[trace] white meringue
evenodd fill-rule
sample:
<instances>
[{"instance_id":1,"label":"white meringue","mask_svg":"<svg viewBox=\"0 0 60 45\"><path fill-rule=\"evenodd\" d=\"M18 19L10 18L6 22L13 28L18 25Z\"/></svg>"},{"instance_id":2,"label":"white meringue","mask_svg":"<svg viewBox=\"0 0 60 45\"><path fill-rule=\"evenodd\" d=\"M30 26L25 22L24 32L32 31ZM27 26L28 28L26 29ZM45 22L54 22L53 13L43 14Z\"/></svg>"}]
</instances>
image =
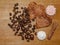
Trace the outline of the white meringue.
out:
<instances>
[{"instance_id":1,"label":"white meringue","mask_svg":"<svg viewBox=\"0 0 60 45\"><path fill-rule=\"evenodd\" d=\"M46 37L46 33L44 31L41 31L37 32L37 38L40 40L44 40Z\"/></svg>"},{"instance_id":2,"label":"white meringue","mask_svg":"<svg viewBox=\"0 0 60 45\"><path fill-rule=\"evenodd\" d=\"M54 5L49 5L47 6L45 12L46 10L46 14L50 15L54 15L56 12L56 7L55 9Z\"/></svg>"}]
</instances>

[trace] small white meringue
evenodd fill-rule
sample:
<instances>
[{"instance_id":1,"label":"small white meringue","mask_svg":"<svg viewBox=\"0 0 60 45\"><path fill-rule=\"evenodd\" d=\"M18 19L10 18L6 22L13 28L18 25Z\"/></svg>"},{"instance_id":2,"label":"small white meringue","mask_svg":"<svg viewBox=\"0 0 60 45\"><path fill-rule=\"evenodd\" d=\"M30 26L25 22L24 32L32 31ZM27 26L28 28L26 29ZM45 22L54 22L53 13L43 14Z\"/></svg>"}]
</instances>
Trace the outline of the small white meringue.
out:
<instances>
[{"instance_id":1,"label":"small white meringue","mask_svg":"<svg viewBox=\"0 0 60 45\"><path fill-rule=\"evenodd\" d=\"M41 31L37 32L37 38L40 40L44 40L46 37L46 33L44 31Z\"/></svg>"},{"instance_id":2,"label":"small white meringue","mask_svg":"<svg viewBox=\"0 0 60 45\"><path fill-rule=\"evenodd\" d=\"M55 9L54 5L49 5L47 6L45 12L46 10L46 14L50 15L54 15L56 12L56 7Z\"/></svg>"}]
</instances>

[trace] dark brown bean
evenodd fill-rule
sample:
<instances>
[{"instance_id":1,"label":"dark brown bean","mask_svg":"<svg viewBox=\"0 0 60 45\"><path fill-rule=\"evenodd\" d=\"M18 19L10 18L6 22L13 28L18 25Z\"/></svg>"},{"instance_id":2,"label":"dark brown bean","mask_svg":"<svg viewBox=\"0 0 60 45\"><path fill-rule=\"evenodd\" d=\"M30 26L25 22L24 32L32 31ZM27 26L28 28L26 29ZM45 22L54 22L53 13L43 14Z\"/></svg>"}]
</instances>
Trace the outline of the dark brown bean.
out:
<instances>
[{"instance_id":1,"label":"dark brown bean","mask_svg":"<svg viewBox=\"0 0 60 45\"><path fill-rule=\"evenodd\" d=\"M20 36L21 36L25 33L21 32L17 35Z\"/></svg>"},{"instance_id":2,"label":"dark brown bean","mask_svg":"<svg viewBox=\"0 0 60 45\"><path fill-rule=\"evenodd\" d=\"M32 31L35 32L35 25L33 25Z\"/></svg>"},{"instance_id":3,"label":"dark brown bean","mask_svg":"<svg viewBox=\"0 0 60 45\"><path fill-rule=\"evenodd\" d=\"M13 19L12 21L11 19L11 23L15 24L17 21Z\"/></svg>"},{"instance_id":4,"label":"dark brown bean","mask_svg":"<svg viewBox=\"0 0 60 45\"><path fill-rule=\"evenodd\" d=\"M28 27L32 27L31 23L30 25L29 23Z\"/></svg>"},{"instance_id":5,"label":"dark brown bean","mask_svg":"<svg viewBox=\"0 0 60 45\"><path fill-rule=\"evenodd\" d=\"M12 25L10 24L7 25L11 28L12 28Z\"/></svg>"},{"instance_id":6,"label":"dark brown bean","mask_svg":"<svg viewBox=\"0 0 60 45\"><path fill-rule=\"evenodd\" d=\"M18 13L21 13L21 11L18 11Z\"/></svg>"},{"instance_id":7,"label":"dark brown bean","mask_svg":"<svg viewBox=\"0 0 60 45\"><path fill-rule=\"evenodd\" d=\"M28 39L28 35L25 35L25 38Z\"/></svg>"},{"instance_id":8,"label":"dark brown bean","mask_svg":"<svg viewBox=\"0 0 60 45\"><path fill-rule=\"evenodd\" d=\"M17 3L13 6L18 6L18 3Z\"/></svg>"},{"instance_id":9,"label":"dark brown bean","mask_svg":"<svg viewBox=\"0 0 60 45\"><path fill-rule=\"evenodd\" d=\"M24 9L22 6L21 9Z\"/></svg>"},{"instance_id":10,"label":"dark brown bean","mask_svg":"<svg viewBox=\"0 0 60 45\"><path fill-rule=\"evenodd\" d=\"M35 32L35 35L37 35L37 32Z\"/></svg>"},{"instance_id":11,"label":"dark brown bean","mask_svg":"<svg viewBox=\"0 0 60 45\"><path fill-rule=\"evenodd\" d=\"M14 35L17 35L18 31L16 31Z\"/></svg>"},{"instance_id":12,"label":"dark brown bean","mask_svg":"<svg viewBox=\"0 0 60 45\"><path fill-rule=\"evenodd\" d=\"M32 19L32 21L35 21L35 19Z\"/></svg>"},{"instance_id":13,"label":"dark brown bean","mask_svg":"<svg viewBox=\"0 0 60 45\"><path fill-rule=\"evenodd\" d=\"M10 16L12 16L12 13L9 13Z\"/></svg>"},{"instance_id":14,"label":"dark brown bean","mask_svg":"<svg viewBox=\"0 0 60 45\"><path fill-rule=\"evenodd\" d=\"M18 8L18 7L14 7L15 10L20 8Z\"/></svg>"},{"instance_id":15,"label":"dark brown bean","mask_svg":"<svg viewBox=\"0 0 60 45\"><path fill-rule=\"evenodd\" d=\"M9 19L12 20L14 18L10 17Z\"/></svg>"},{"instance_id":16,"label":"dark brown bean","mask_svg":"<svg viewBox=\"0 0 60 45\"><path fill-rule=\"evenodd\" d=\"M24 36L22 34L21 38L22 36L22 40L24 40Z\"/></svg>"},{"instance_id":17,"label":"dark brown bean","mask_svg":"<svg viewBox=\"0 0 60 45\"><path fill-rule=\"evenodd\" d=\"M26 35L30 35L30 32L28 31L27 30Z\"/></svg>"},{"instance_id":18,"label":"dark brown bean","mask_svg":"<svg viewBox=\"0 0 60 45\"><path fill-rule=\"evenodd\" d=\"M31 41L32 40L34 40L34 35L32 33L30 36Z\"/></svg>"},{"instance_id":19,"label":"dark brown bean","mask_svg":"<svg viewBox=\"0 0 60 45\"><path fill-rule=\"evenodd\" d=\"M29 37L27 37L30 41L30 35L26 35Z\"/></svg>"},{"instance_id":20,"label":"dark brown bean","mask_svg":"<svg viewBox=\"0 0 60 45\"><path fill-rule=\"evenodd\" d=\"M29 38L28 40L27 38L27 42L30 42Z\"/></svg>"},{"instance_id":21,"label":"dark brown bean","mask_svg":"<svg viewBox=\"0 0 60 45\"><path fill-rule=\"evenodd\" d=\"M15 31L15 27L14 26L13 31Z\"/></svg>"}]
</instances>

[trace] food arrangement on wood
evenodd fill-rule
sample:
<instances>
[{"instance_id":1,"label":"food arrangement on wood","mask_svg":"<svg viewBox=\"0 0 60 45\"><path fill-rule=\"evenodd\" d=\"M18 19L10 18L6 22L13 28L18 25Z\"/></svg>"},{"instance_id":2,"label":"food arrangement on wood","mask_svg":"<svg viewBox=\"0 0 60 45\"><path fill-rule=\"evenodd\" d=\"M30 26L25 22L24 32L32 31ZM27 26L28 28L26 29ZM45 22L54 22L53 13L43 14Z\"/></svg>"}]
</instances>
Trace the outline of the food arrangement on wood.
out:
<instances>
[{"instance_id":1,"label":"food arrangement on wood","mask_svg":"<svg viewBox=\"0 0 60 45\"><path fill-rule=\"evenodd\" d=\"M36 36L38 35L38 39L40 35L42 41L44 38L46 38L46 35L44 31L41 32L39 32L39 34L38 34L38 32L36 32L36 29L40 29L41 28L47 27L50 26L52 24L52 29L51 29L51 33L48 35L47 39L51 39L52 36L56 28L57 25L56 24L52 24L52 21L53 20L50 15L46 14L46 11L44 5L41 4L38 4L36 2L31 2L31 3L29 3L27 7L21 7L21 10L20 11L18 6L20 5L17 3L14 5L13 11L12 11L13 13L9 13L10 16L10 21L12 22L8 24L8 25L13 31L15 31L15 35L17 35L17 36L21 36L22 40L26 39L29 42L30 40L34 40L34 34ZM21 11L21 10L23 10ZM39 35L39 34L41 34ZM43 33L42 33L43 32ZM44 34L43 33L44 33ZM44 36L45 36L45 37Z\"/></svg>"}]
</instances>

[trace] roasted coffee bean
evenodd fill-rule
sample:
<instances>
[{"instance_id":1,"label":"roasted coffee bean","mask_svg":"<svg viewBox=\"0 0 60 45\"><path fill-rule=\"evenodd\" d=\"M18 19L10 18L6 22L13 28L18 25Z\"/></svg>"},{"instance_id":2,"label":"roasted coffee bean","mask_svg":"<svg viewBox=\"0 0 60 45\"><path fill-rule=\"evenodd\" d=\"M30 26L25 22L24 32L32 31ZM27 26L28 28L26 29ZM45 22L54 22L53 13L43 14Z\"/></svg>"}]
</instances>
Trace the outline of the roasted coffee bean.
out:
<instances>
[{"instance_id":1,"label":"roasted coffee bean","mask_svg":"<svg viewBox=\"0 0 60 45\"><path fill-rule=\"evenodd\" d=\"M25 35L26 40L27 39L30 39L30 35Z\"/></svg>"},{"instance_id":2,"label":"roasted coffee bean","mask_svg":"<svg viewBox=\"0 0 60 45\"><path fill-rule=\"evenodd\" d=\"M29 18L30 15L28 13L24 13L25 17L28 18Z\"/></svg>"},{"instance_id":3,"label":"roasted coffee bean","mask_svg":"<svg viewBox=\"0 0 60 45\"><path fill-rule=\"evenodd\" d=\"M22 34L21 38L22 36L22 40L24 40L24 36Z\"/></svg>"},{"instance_id":4,"label":"roasted coffee bean","mask_svg":"<svg viewBox=\"0 0 60 45\"><path fill-rule=\"evenodd\" d=\"M23 11L26 13L28 13L28 10L25 6Z\"/></svg>"},{"instance_id":5,"label":"roasted coffee bean","mask_svg":"<svg viewBox=\"0 0 60 45\"><path fill-rule=\"evenodd\" d=\"M24 9L22 6L21 9Z\"/></svg>"},{"instance_id":6,"label":"roasted coffee bean","mask_svg":"<svg viewBox=\"0 0 60 45\"><path fill-rule=\"evenodd\" d=\"M30 39L30 35L26 35L28 36L28 39Z\"/></svg>"},{"instance_id":7,"label":"roasted coffee bean","mask_svg":"<svg viewBox=\"0 0 60 45\"><path fill-rule=\"evenodd\" d=\"M18 6L18 3L17 3L13 6Z\"/></svg>"},{"instance_id":8,"label":"roasted coffee bean","mask_svg":"<svg viewBox=\"0 0 60 45\"><path fill-rule=\"evenodd\" d=\"M13 19L16 19L16 15L13 15Z\"/></svg>"},{"instance_id":9,"label":"roasted coffee bean","mask_svg":"<svg viewBox=\"0 0 60 45\"><path fill-rule=\"evenodd\" d=\"M12 25L12 27L16 24L14 23L10 24Z\"/></svg>"},{"instance_id":10,"label":"roasted coffee bean","mask_svg":"<svg viewBox=\"0 0 60 45\"><path fill-rule=\"evenodd\" d=\"M21 29L20 28L20 25L15 25L17 26L17 30Z\"/></svg>"},{"instance_id":11,"label":"roasted coffee bean","mask_svg":"<svg viewBox=\"0 0 60 45\"><path fill-rule=\"evenodd\" d=\"M24 33L23 32L19 32L18 36L22 36Z\"/></svg>"},{"instance_id":12,"label":"roasted coffee bean","mask_svg":"<svg viewBox=\"0 0 60 45\"><path fill-rule=\"evenodd\" d=\"M29 29L29 32L32 33L32 30Z\"/></svg>"},{"instance_id":13,"label":"roasted coffee bean","mask_svg":"<svg viewBox=\"0 0 60 45\"><path fill-rule=\"evenodd\" d=\"M14 15L17 15L18 13L18 11L14 12Z\"/></svg>"},{"instance_id":14,"label":"roasted coffee bean","mask_svg":"<svg viewBox=\"0 0 60 45\"><path fill-rule=\"evenodd\" d=\"M12 25L10 24L7 25L11 28L12 28Z\"/></svg>"},{"instance_id":15,"label":"roasted coffee bean","mask_svg":"<svg viewBox=\"0 0 60 45\"><path fill-rule=\"evenodd\" d=\"M28 31L27 30L26 35L30 35L30 32Z\"/></svg>"},{"instance_id":16,"label":"roasted coffee bean","mask_svg":"<svg viewBox=\"0 0 60 45\"><path fill-rule=\"evenodd\" d=\"M16 29L18 32L20 29L20 27L17 26Z\"/></svg>"},{"instance_id":17,"label":"roasted coffee bean","mask_svg":"<svg viewBox=\"0 0 60 45\"><path fill-rule=\"evenodd\" d=\"M32 31L35 32L35 25L33 25Z\"/></svg>"},{"instance_id":18,"label":"roasted coffee bean","mask_svg":"<svg viewBox=\"0 0 60 45\"><path fill-rule=\"evenodd\" d=\"M28 20L27 22L30 23L32 22Z\"/></svg>"},{"instance_id":19,"label":"roasted coffee bean","mask_svg":"<svg viewBox=\"0 0 60 45\"><path fill-rule=\"evenodd\" d=\"M18 15L19 20L20 18L21 17L23 16L19 15Z\"/></svg>"},{"instance_id":20,"label":"roasted coffee bean","mask_svg":"<svg viewBox=\"0 0 60 45\"><path fill-rule=\"evenodd\" d=\"M10 22L15 24L17 21L15 20L10 20L12 21Z\"/></svg>"},{"instance_id":21,"label":"roasted coffee bean","mask_svg":"<svg viewBox=\"0 0 60 45\"><path fill-rule=\"evenodd\" d=\"M14 31L18 32L17 27L17 25L12 25L13 31Z\"/></svg>"},{"instance_id":22,"label":"roasted coffee bean","mask_svg":"<svg viewBox=\"0 0 60 45\"><path fill-rule=\"evenodd\" d=\"M21 31L23 31L25 33L28 31L26 29Z\"/></svg>"},{"instance_id":23,"label":"roasted coffee bean","mask_svg":"<svg viewBox=\"0 0 60 45\"><path fill-rule=\"evenodd\" d=\"M18 7L14 7L15 10L20 8L18 8Z\"/></svg>"},{"instance_id":24,"label":"roasted coffee bean","mask_svg":"<svg viewBox=\"0 0 60 45\"><path fill-rule=\"evenodd\" d=\"M18 31L16 31L14 35L17 35Z\"/></svg>"},{"instance_id":25,"label":"roasted coffee bean","mask_svg":"<svg viewBox=\"0 0 60 45\"><path fill-rule=\"evenodd\" d=\"M37 32L33 33L36 35L37 35Z\"/></svg>"},{"instance_id":26,"label":"roasted coffee bean","mask_svg":"<svg viewBox=\"0 0 60 45\"><path fill-rule=\"evenodd\" d=\"M24 18L23 21L24 24L27 23L27 22Z\"/></svg>"},{"instance_id":27,"label":"roasted coffee bean","mask_svg":"<svg viewBox=\"0 0 60 45\"><path fill-rule=\"evenodd\" d=\"M12 13L9 13L10 16L12 16Z\"/></svg>"},{"instance_id":28,"label":"roasted coffee bean","mask_svg":"<svg viewBox=\"0 0 60 45\"><path fill-rule=\"evenodd\" d=\"M15 27L13 27L13 31L15 31Z\"/></svg>"},{"instance_id":29,"label":"roasted coffee bean","mask_svg":"<svg viewBox=\"0 0 60 45\"><path fill-rule=\"evenodd\" d=\"M15 9L11 10L15 13L17 10Z\"/></svg>"},{"instance_id":30,"label":"roasted coffee bean","mask_svg":"<svg viewBox=\"0 0 60 45\"><path fill-rule=\"evenodd\" d=\"M25 28L21 30L24 32L25 34L28 30L28 28Z\"/></svg>"},{"instance_id":31,"label":"roasted coffee bean","mask_svg":"<svg viewBox=\"0 0 60 45\"><path fill-rule=\"evenodd\" d=\"M30 36L31 41L32 40L34 40L34 35L32 33Z\"/></svg>"},{"instance_id":32,"label":"roasted coffee bean","mask_svg":"<svg viewBox=\"0 0 60 45\"><path fill-rule=\"evenodd\" d=\"M36 29L32 28L32 31L35 32L35 30Z\"/></svg>"},{"instance_id":33,"label":"roasted coffee bean","mask_svg":"<svg viewBox=\"0 0 60 45\"><path fill-rule=\"evenodd\" d=\"M12 24L14 21L15 20L11 20Z\"/></svg>"},{"instance_id":34,"label":"roasted coffee bean","mask_svg":"<svg viewBox=\"0 0 60 45\"><path fill-rule=\"evenodd\" d=\"M29 23L28 27L32 27L31 23L30 25Z\"/></svg>"},{"instance_id":35,"label":"roasted coffee bean","mask_svg":"<svg viewBox=\"0 0 60 45\"><path fill-rule=\"evenodd\" d=\"M25 38L28 39L28 35L25 35Z\"/></svg>"},{"instance_id":36,"label":"roasted coffee bean","mask_svg":"<svg viewBox=\"0 0 60 45\"><path fill-rule=\"evenodd\" d=\"M19 32L19 29L21 28L16 28L16 32Z\"/></svg>"},{"instance_id":37,"label":"roasted coffee bean","mask_svg":"<svg viewBox=\"0 0 60 45\"><path fill-rule=\"evenodd\" d=\"M35 25L33 25L34 30L35 29Z\"/></svg>"},{"instance_id":38,"label":"roasted coffee bean","mask_svg":"<svg viewBox=\"0 0 60 45\"><path fill-rule=\"evenodd\" d=\"M18 13L21 13L21 11L18 11Z\"/></svg>"},{"instance_id":39,"label":"roasted coffee bean","mask_svg":"<svg viewBox=\"0 0 60 45\"><path fill-rule=\"evenodd\" d=\"M28 40L27 38L27 42L30 42L29 38Z\"/></svg>"},{"instance_id":40,"label":"roasted coffee bean","mask_svg":"<svg viewBox=\"0 0 60 45\"><path fill-rule=\"evenodd\" d=\"M17 10L18 12L19 7L14 6L13 9L14 14Z\"/></svg>"},{"instance_id":41,"label":"roasted coffee bean","mask_svg":"<svg viewBox=\"0 0 60 45\"><path fill-rule=\"evenodd\" d=\"M32 19L32 21L35 21L35 19Z\"/></svg>"},{"instance_id":42,"label":"roasted coffee bean","mask_svg":"<svg viewBox=\"0 0 60 45\"><path fill-rule=\"evenodd\" d=\"M12 20L12 17L10 17L10 20Z\"/></svg>"},{"instance_id":43,"label":"roasted coffee bean","mask_svg":"<svg viewBox=\"0 0 60 45\"><path fill-rule=\"evenodd\" d=\"M25 30L25 27L21 27L21 30Z\"/></svg>"}]
</instances>

